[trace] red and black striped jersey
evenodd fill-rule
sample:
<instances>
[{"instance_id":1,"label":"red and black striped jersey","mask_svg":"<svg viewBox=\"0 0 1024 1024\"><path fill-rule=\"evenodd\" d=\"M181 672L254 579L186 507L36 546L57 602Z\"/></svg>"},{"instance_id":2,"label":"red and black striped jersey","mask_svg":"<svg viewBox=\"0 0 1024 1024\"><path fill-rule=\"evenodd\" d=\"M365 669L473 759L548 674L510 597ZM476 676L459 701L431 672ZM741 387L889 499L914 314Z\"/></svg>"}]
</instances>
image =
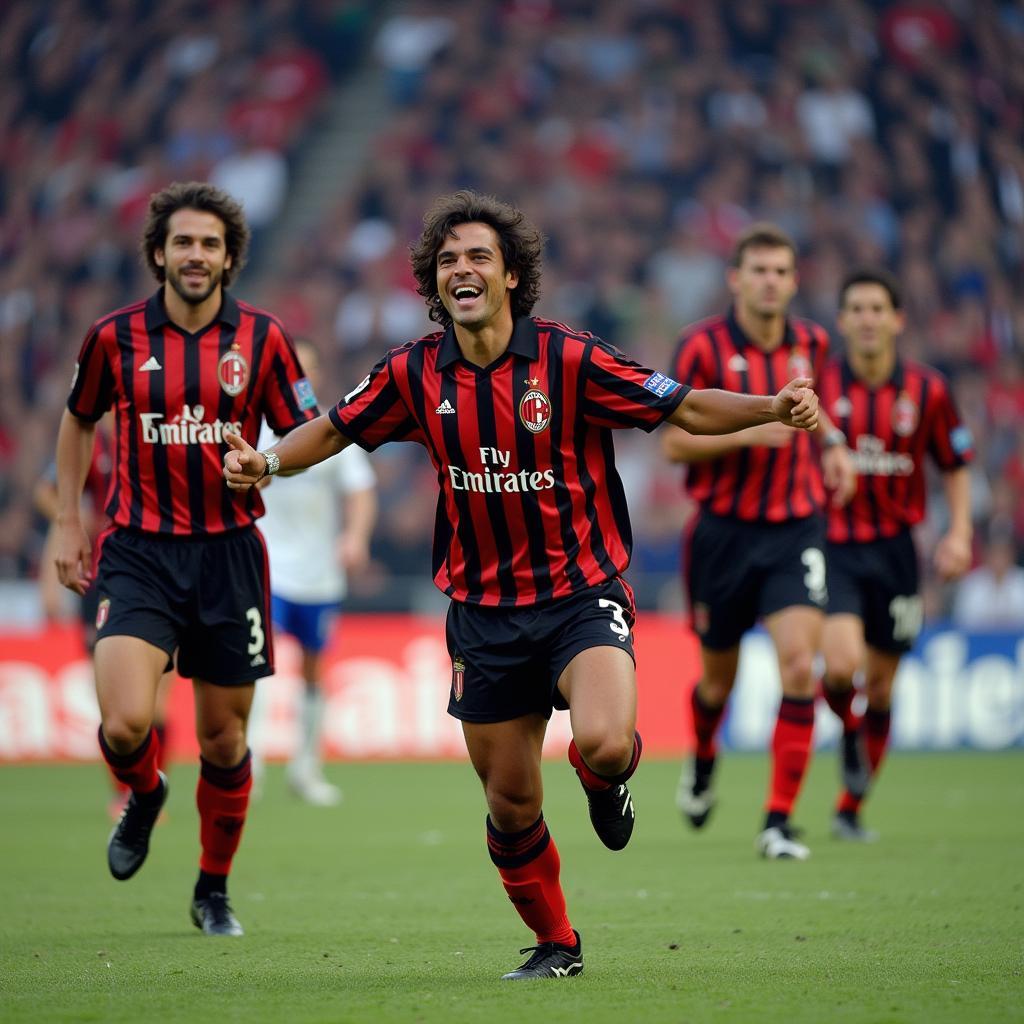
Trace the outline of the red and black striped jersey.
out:
<instances>
[{"instance_id":1,"label":"red and black striped jersey","mask_svg":"<svg viewBox=\"0 0 1024 1024\"><path fill-rule=\"evenodd\" d=\"M973 458L973 442L969 429L962 424L942 374L922 364L897 360L891 379L874 388L857 378L846 359L833 359L827 364L817 384L821 406L846 436L858 475L858 485L853 500L842 509L828 509L828 540L839 543L862 542L891 537L922 520L925 511L926 487L924 457L927 452L944 472L963 466Z\"/></svg>"},{"instance_id":2,"label":"red and black striped jersey","mask_svg":"<svg viewBox=\"0 0 1024 1024\"><path fill-rule=\"evenodd\" d=\"M328 413L337 430L369 451L388 441L413 441L426 446L438 475L439 488L433 546L434 582L456 601L493 606L529 606L566 596L614 577L629 565L632 537L623 487L615 465L611 429L633 427L651 431L681 403L689 388L638 364L601 339L549 321L525 317L516 321L509 349L489 367L477 368L463 359L452 328L390 351L363 382Z\"/></svg>"},{"instance_id":3,"label":"red and black striped jersey","mask_svg":"<svg viewBox=\"0 0 1024 1024\"><path fill-rule=\"evenodd\" d=\"M70 413L93 422L110 409L114 410L113 475L106 510L115 525L157 533L179 535L212 534L252 524L264 511L256 488L241 493L227 488L222 475L225 430L236 431L256 446L263 416L279 434L317 415L315 398L286 332L274 316L225 295L217 318L200 332L191 335L171 322L165 310L161 290L148 299L109 314L94 324L83 341L68 402Z\"/></svg>"},{"instance_id":4,"label":"red and black striped jersey","mask_svg":"<svg viewBox=\"0 0 1024 1024\"><path fill-rule=\"evenodd\" d=\"M818 456L808 431L795 431L791 443L785 448L746 447L714 459L687 465L685 481L687 492L709 512L748 521L776 522L796 518L804 518L822 511L825 495ZM826 329L808 320L788 319L782 344L767 353L747 338L732 312L710 318L684 329L673 366L676 378L696 388L717 388L740 393L775 394L795 377L817 378L826 360L829 339Z\"/></svg>"}]
</instances>

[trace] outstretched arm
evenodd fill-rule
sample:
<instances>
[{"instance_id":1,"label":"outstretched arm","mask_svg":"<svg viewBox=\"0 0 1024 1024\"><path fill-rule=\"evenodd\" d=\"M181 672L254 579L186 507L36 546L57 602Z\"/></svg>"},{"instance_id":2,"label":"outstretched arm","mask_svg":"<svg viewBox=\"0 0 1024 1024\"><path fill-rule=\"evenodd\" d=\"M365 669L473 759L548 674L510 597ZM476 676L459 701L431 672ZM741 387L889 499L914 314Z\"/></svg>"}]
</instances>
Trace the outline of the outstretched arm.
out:
<instances>
[{"instance_id":1,"label":"outstretched arm","mask_svg":"<svg viewBox=\"0 0 1024 1024\"><path fill-rule=\"evenodd\" d=\"M280 462L279 473L293 472L308 468L340 452L351 443L334 426L328 416L322 415L294 429L269 450L276 454ZM224 458L224 475L229 488L245 491L267 475L267 461L263 454L255 449L238 434L225 432L224 437L230 447Z\"/></svg>"},{"instance_id":2,"label":"outstretched arm","mask_svg":"<svg viewBox=\"0 0 1024 1024\"><path fill-rule=\"evenodd\" d=\"M818 401L808 378L799 378L792 381L773 397L746 395L716 389L694 390L689 392L667 421L693 434L720 435L767 423L779 422L798 429L813 430L817 427Z\"/></svg>"}]
</instances>

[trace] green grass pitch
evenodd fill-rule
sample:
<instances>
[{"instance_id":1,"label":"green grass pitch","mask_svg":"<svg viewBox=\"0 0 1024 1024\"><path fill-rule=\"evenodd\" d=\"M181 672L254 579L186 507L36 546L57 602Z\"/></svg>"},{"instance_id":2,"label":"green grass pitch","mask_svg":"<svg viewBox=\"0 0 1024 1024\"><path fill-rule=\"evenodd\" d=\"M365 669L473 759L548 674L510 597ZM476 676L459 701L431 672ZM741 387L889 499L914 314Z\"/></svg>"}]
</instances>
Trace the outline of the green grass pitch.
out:
<instances>
[{"instance_id":1,"label":"green grass pitch","mask_svg":"<svg viewBox=\"0 0 1024 1024\"><path fill-rule=\"evenodd\" d=\"M108 1021L335 1022L581 1021L590 1024L733 1022L999 1022L1024 1019L1024 751L996 754L893 754L865 817L883 836L874 846L848 846L828 839L827 826L836 773L833 753L818 754L796 815L813 853L808 863L760 862L752 848L766 776L765 758L725 755L719 775L720 804L704 834L684 830L673 806L677 764L647 760L633 784L639 821L630 847L620 855L604 851L589 827L584 799L567 764L548 762L545 812L560 851L571 918L584 937L587 971L575 980L526 984L500 983L500 974L522 962L517 950L532 940L509 905L485 852L483 796L468 764L369 764L329 766L347 796L340 809L308 809L287 796L281 769L271 769L262 799L254 806L231 882L233 903L247 933L241 940L203 938L187 919L197 853L193 766L173 766L168 819L157 828L149 860L136 879L118 884L105 871L106 786L100 766L7 766L0 771L0 1021Z\"/></svg>"}]
</instances>

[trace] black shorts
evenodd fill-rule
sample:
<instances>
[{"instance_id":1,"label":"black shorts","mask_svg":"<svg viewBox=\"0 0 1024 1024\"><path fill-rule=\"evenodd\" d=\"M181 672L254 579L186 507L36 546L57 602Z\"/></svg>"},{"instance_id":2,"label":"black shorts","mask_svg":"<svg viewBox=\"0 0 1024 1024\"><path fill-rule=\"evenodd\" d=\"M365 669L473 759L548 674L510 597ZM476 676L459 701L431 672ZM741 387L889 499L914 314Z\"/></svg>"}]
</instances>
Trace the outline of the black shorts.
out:
<instances>
[{"instance_id":1,"label":"black shorts","mask_svg":"<svg viewBox=\"0 0 1024 1024\"><path fill-rule=\"evenodd\" d=\"M917 556L910 530L906 530L894 537L869 542L829 543L827 549L829 600L827 614L854 614L864 622L865 641L873 648L892 653L905 653L911 649L922 625L922 602L919 593L919 570Z\"/></svg>"},{"instance_id":2,"label":"black shorts","mask_svg":"<svg viewBox=\"0 0 1024 1024\"><path fill-rule=\"evenodd\" d=\"M97 641L112 635L136 636L166 651L170 659L177 650L177 671L186 678L195 677L224 686L243 684L273 673L273 651L269 609L268 566L264 539L254 527L210 536L176 538L119 529L106 536L100 551L98 575L94 586L98 596Z\"/></svg>"},{"instance_id":3,"label":"black shorts","mask_svg":"<svg viewBox=\"0 0 1024 1024\"><path fill-rule=\"evenodd\" d=\"M701 512L687 544L686 571L692 627L705 647L722 651L735 646L757 620L787 607L804 605L824 610L827 600L823 519L814 516L777 523L751 522Z\"/></svg>"},{"instance_id":4,"label":"black shorts","mask_svg":"<svg viewBox=\"0 0 1024 1024\"><path fill-rule=\"evenodd\" d=\"M460 720L484 723L506 721L537 712L549 718L553 709L568 708L556 685L565 668L578 653L594 647L611 646L625 650L635 662L632 637L635 611L632 589L619 577L551 603L523 608L497 608L453 602L449 608L446 626L447 646L454 666L448 713Z\"/></svg>"}]
</instances>

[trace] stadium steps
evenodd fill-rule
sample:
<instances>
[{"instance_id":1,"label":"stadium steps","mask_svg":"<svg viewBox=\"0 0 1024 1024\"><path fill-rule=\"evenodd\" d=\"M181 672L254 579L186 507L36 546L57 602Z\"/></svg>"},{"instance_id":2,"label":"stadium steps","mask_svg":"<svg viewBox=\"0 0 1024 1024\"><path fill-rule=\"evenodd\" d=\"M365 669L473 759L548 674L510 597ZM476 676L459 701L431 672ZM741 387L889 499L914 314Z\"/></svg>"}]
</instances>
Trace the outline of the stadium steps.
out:
<instances>
[{"instance_id":1,"label":"stadium steps","mask_svg":"<svg viewBox=\"0 0 1024 1024\"><path fill-rule=\"evenodd\" d=\"M370 141L391 113L386 74L374 57L372 43L378 28L393 6L382 3L368 35L362 63L332 90L320 123L309 140L300 148L299 159L292 166L287 198L282 213L268 233L265 244L261 244L254 277L258 279L274 270L275 254L315 225L324 212L334 206L352 185L362 170Z\"/></svg>"}]
</instances>

